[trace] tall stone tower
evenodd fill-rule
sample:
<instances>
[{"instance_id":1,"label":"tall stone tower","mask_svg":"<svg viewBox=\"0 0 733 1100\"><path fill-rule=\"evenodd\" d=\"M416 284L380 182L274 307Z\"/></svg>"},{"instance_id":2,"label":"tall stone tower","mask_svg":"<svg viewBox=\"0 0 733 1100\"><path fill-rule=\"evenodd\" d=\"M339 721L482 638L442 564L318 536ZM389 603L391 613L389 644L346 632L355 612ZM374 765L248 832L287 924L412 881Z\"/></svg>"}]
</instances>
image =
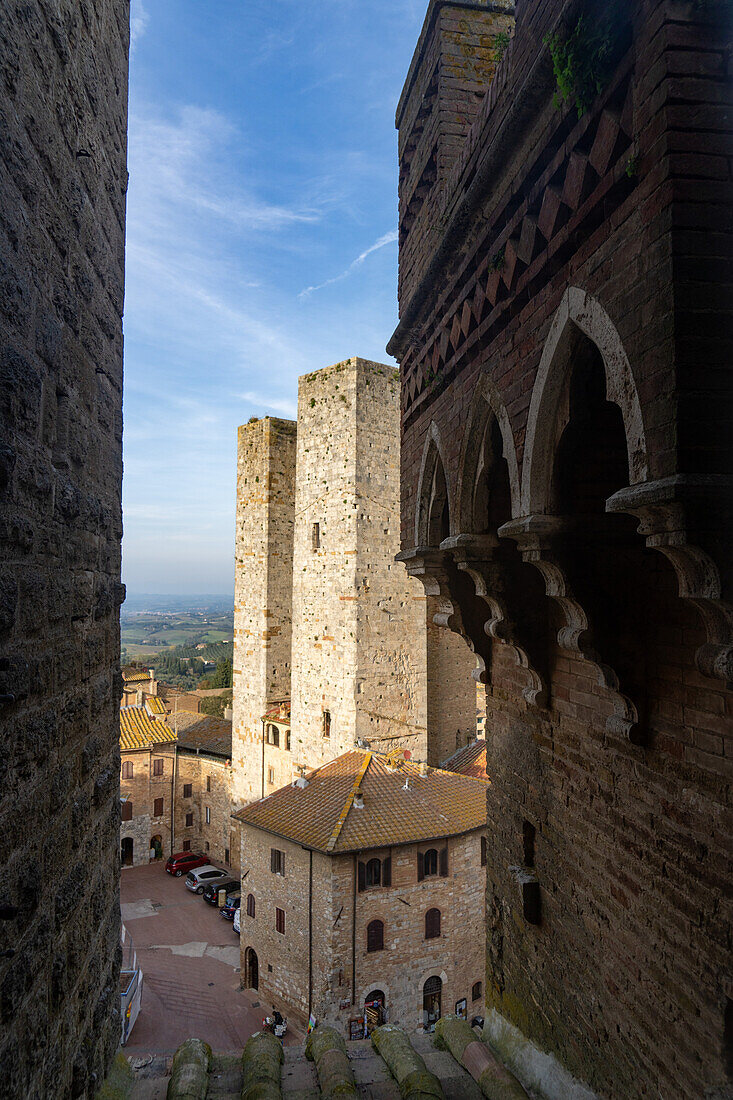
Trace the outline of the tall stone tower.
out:
<instances>
[{"instance_id":1,"label":"tall stone tower","mask_svg":"<svg viewBox=\"0 0 733 1100\"><path fill-rule=\"evenodd\" d=\"M233 754L233 809L262 796L264 738L262 717L270 705L290 699L292 593L296 447L296 423L268 417L240 427L238 435L238 464L235 563Z\"/></svg>"},{"instance_id":2,"label":"tall stone tower","mask_svg":"<svg viewBox=\"0 0 733 1100\"><path fill-rule=\"evenodd\" d=\"M298 441L293 574L292 746L294 762L315 766L352 748L359 738L384 751L399 746L410 748L417 759L427 758L427 712L425 594L394 558L399 549L399 383L396 371L387 365L354 358L299 379Z\"/></svg>"}]
</instances>

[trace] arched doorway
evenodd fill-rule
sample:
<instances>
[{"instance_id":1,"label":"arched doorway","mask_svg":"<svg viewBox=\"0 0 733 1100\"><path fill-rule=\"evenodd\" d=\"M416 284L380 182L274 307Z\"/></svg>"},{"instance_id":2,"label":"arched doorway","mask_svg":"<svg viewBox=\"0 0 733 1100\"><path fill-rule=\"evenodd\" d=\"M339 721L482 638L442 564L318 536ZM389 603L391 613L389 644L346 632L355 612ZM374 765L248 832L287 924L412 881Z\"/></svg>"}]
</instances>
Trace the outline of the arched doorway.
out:
<instances>
[{"instance_id":1,"label":"arched doorway","mask_svg":"<svg viewBox=\"0 0 733 1100\"><path fill-rule=\"evenodd\" d=\"M162 838L159 834L152 837L150 841L150 847L151 859L156 860L162 859L163 853Z\"/></svg>"},{"instance_id":2,"label":"arched doorway","mask_svg":"<svg viewBox=\"0 0 733 1100\"><path fill-rule=\"evenodd\" d=\"M133 861L134 842L132 837L124 837L121 842L121 860L122 866L133 866Z\"/></svg>"},{"instance_id":3,"label":"arched doorway","mask_svg":"<svg viewBox=\"0 0 733 1100\"><path fill-rule=\"evenodd\" d=\"M248 947L245 952L245 973L244 978L246 987L257 990L259 982L258 962L258 958L256 953L252 947Z\"/></svg>"},{"instance_id":4,"label":"arched doorway","mask_svg":"<svg viewBox=\"0 0 733 1100\"><path fill-rule=\"evenodd\" d=\"M441 978L436 975L427 979L423 988L423 1027L426 1032L433 1032L437 1021L442 1015L441 1006L442 984Z\"/></svg>"},{"instance_id":5,"label":"arched doorway","mask_svg":"<svg viewBox=\"0 0 733 1100\"><path fill-rule=\"evenodd\" d=\"M373 1030L386 1022L385 1001L385 995L382 990L376 989L368 993L365 999L364 1008L365 1033L367 1037L371 1034Z\"/></svg>"}]
</instances>

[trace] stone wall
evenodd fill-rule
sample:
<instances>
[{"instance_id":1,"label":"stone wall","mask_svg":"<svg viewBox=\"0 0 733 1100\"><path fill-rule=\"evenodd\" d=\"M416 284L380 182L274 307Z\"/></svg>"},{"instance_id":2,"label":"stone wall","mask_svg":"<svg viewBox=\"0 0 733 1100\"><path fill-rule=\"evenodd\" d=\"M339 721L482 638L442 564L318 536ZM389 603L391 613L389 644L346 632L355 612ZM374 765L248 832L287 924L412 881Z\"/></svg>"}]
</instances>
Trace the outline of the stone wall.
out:
<instances>
[{"instance_id":1,"label":"stone wall","mask_svg":"<svg viewBox=\"0 0 733 1100\"><path fill-rule=\"evenodd\" d=\"M353 855L331 857L314 851L311 889L311 855L300 846L249 826L243 826L242 869L248 871L241 923L242 974L246 976L246 951L253 948L258 957L261 998L302 1019L307 1017L309 1004L317 1019L335 1024L346 1037L349 1019L363 1015L365 998L374 988L384 992L389 1021L415 1032L423 1027L423 985L430 976L442 979L442 1013L455 1011L456 1003L465 998L469 1016L483 1015L485 874L481 864L480 832L441 841L359 853L358 860L392 857L392 885L355 892ZM448 876L417 880L417 852L447 845L449 850ZM384 951L366 952L367 924L376 919L384 922ZM441 937L425 939L425 912L434 907L441 910ZM285 875L272 874L269 854L273 847L285 854ZM286 911L285 934L278 933L275 926L275 907ZM246 892L255 896L255 918L246 916ZM481 995L472 1000L474 985L481 982ZM312 931L312 951L309 964L309 927ZM312 922L309 926L309 897L312 905Z\"/></svg>"},{"instance_id":2,"label":"stone wall","mask_svg":"<svg viewBox=\"0 0 733 1100\"><path fill-rule=\"evenodd\" d=\"M265 418L240 427L238 436L237 509L235 555L235 579L232 748L234 775L232 796L235 809L262 795L262 716L270 702L290 698L292 555L295 491L295 449L296 425L289 421Z\"/></svg>"},{"instance_id":3,"label":"stone wall","mask_svg":"<svg viewBox=\"0 0 733 1100\"><path fill-rule=\"evenodd\" d=\"M720 824L730 812L731 636L727 566L731 559L730 435L720 417L730 406L730 269L717 259L730 248L731 168L720 152L730 136L730 81L723 4L686 5L654 0L635 5L585 3L586 26L612 21L613 65L580 117L572 104L557 102L546 34L577 29L581 4L526 0L517 7L516 31L438 199L432 223L440 232L405 245L399 328L390 344L402 375L402 547L410 569L439 594L448 623L472 642L487 682L488 855L488 1003L603 1096L718 1096L729 1082L731 991L726 979L730 938L728 834ZM524 886L534 881L541 908L527 907ZM430 67L429 55L419 51L414 65Z\"/></svg>"},{"instance_id":4,"label":"stone wall","mask_svg":"<svg viewBox=\"0 0 733 1100\"><path fill-rule=\"evenodd\" d=\"M232 800L232 766L222 758L179 747L177 755L175 822L175 849L180 852L187 841L191 850L209 855L214 862L226 864L234 870L239 870L239 842L237 829L231 820ZM184 794L184 788L190 784L191 796ZM186 824L189 813L193 815L192 825ZM205 820L208 807L210 820Z\"/></svg>"},{"instance_id":5,"label":"stone wall","mask_svg":"<svg viewBox=\"0 0 733 1100\"><path fill-rule=\"evenodd\" d=\"M457 749L476 737L478 718L477 685L473 675L476 665L476 661L465 640L446 627L435 625L434 615L438 610L436 598L427 597L427 704L428 726L428 763L437 766Z\"/></svg>"},{"instance_id":6,"label":"stone wall","mask_svg":"<svg viewBox=\"0 0 733 1100\"><path fill-rule=\"evenodd\" d=\"M0 454L0 717L3 733L0 815L4 870L0 898L0 1061L4 1096L88 1096L103 1077L119 1039L119 708L122 684L119 671L120 537L123 262L125 209L128 6L126 0L101 0L93 5L60 0L52 5L4 2L0 16Z\"/></svg>"},{"instance_id":7,"label":"stone wall","mask_svg":"<svg viewBox=\"0 0 733 1100\"><path fill-rule=\"evenodd\" d=\"M129 762L133 769L132 778L120 778L120 795L132 802L133 816L132 821L121 821L120 826L120 841L127 836L134 839L133 866L148 865L152 837L157 836L161 838L163 858L167 858L171 853L171 808L176 751L174 744L162 744L132 751L124 749L121 753L121 763ZM153 763L156 759L163 762L163 773L155 776ZM163 800L163 814L155 814L155 802L158 798Z\"/></svg>"},{"instance_id":8,"label":"stone wall","mask_svg":"<svg viewBox=\"0 0 733 1100\"><path fill-rule=\"evenodd\" d=\"M296 760L314 767L349 750L359 737L384 751L397 746L408 747L422 759L426 753L425 603L422 592L393 559L399 547L398 421L399 403L397 380L391 367L355 358L301 378L299 388L297 477L293 588L292 749ZM326 737L326 714L330 715L330 728Z\"/></svg>"}]
</instances>

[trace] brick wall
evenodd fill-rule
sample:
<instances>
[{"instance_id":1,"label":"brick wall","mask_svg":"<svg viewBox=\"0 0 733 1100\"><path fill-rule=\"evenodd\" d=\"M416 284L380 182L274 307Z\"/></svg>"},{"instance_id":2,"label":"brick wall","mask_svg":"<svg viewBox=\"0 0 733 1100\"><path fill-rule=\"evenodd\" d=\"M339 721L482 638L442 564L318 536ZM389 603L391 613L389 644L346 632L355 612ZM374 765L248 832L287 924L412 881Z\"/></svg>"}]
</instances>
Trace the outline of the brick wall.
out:
<instances>
[{"instance_id":1,"label":"brick wall","mask_svg":"<svg viewBox=\"0 0 733 1100\"><path fill-rule=\"evenodd\" d=\"M603 1096L701 1096L725 1085L731 990L724 979L731 918L724 901L730 839L721 823L730 809L730 621L725 603L731 526L726 433L719 417L730 405L729 340L729 265L718 262L730 242L730 165L719 158L730 133L729 55L720 7L654 2L612 8L621 51L601 93L580 119L572 107L554 105L552 69L542 38L548 30L574 27L581 6L557 2L520 5L513 44L479 110L446 184L439 213L440 237L421 243L419 282L402 286L401 323L389 347L402 360L402 546L412 549L424 456L434 440L448 482L450 539L436 555L434 582L457 612L454 625L468 635L486 663L489 857L487 907L488 1003ZM540 882L541 923L526 918L518 870ZM535 830L534 854L528 867L527 826ZM588 18L602 20L603 6L588 5Z\"/></svg>"},{"instance_id":2,"label":"brick wall","mask_svg":"<svg viewBox=\"0 0 733 1100\"><path fill-rule=\"evenodd\" d=\"M3 738L0 820L4 862L0 932L0 1058L5 1096L92 1095L119 1041L118 749L119 663L121 429L123 264L125 192L128 8L127 0L102 0L93 6L62 0L52 5L5 3L0 18L0 510L0 686Z\"/></svg>"},{"instance_id":3,"label":"brick wall","mask_svg":"<svg viewBox=\"0 0 733 1100\"><path fill-rule=\"evenodd\" d=\"M120 778L120 795L132 803L133 813L132 820L120 822L120 844L127 838L133 839L133 866L149 864L152 837L160 837L163 859L171 855L171 808L176 750L173 744L162 745L131 751L121 751L121 764L129 763L133 770L132 778ZM154 774L154 761L162 762L162 774ZM155 814L156 800L163 800L163 812Z\"/></svg>"},{"instance_id":4,"label":"brick wall","mask_svg":"<svg viewBox=\"0 0 733 1100\"><path fill-rule=\"evenodd\" d=\"M184 842L189 842L191 851L198 851L211 857L212 861L229 865L234 870L239 870L239 841L236 827L231 820L232 804L232 767L223 759L179 747L177 757L175 821L175 850L182 851ZM185 795L185 789L190 784L191 795ZM187 824L188 814L193 816L192 824ZM208 807L210 821L206 821Z\"/></svg>"}]
</instances>

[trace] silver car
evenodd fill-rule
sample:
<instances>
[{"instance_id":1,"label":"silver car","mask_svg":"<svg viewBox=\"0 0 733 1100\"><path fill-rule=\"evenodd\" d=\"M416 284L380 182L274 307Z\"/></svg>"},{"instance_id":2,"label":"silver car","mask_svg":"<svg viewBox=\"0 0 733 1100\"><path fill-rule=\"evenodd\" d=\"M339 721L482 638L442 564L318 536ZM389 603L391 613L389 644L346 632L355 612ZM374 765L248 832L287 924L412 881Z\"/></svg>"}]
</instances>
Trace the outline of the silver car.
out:
<instances>
[{"instance_id":1,"label":"silver car","mask_svg":"<svg viewBox=\"0 0 733 1100\"><path fill-rule=\"evenodd\" d=\"M186 877L185 885L191 891L200 895L203 894L205 887L218 879L229 879L231 876L230 872L218 869L214 866L209 864L195 869L189 872Z\"/></svg>"}]
</instances>

